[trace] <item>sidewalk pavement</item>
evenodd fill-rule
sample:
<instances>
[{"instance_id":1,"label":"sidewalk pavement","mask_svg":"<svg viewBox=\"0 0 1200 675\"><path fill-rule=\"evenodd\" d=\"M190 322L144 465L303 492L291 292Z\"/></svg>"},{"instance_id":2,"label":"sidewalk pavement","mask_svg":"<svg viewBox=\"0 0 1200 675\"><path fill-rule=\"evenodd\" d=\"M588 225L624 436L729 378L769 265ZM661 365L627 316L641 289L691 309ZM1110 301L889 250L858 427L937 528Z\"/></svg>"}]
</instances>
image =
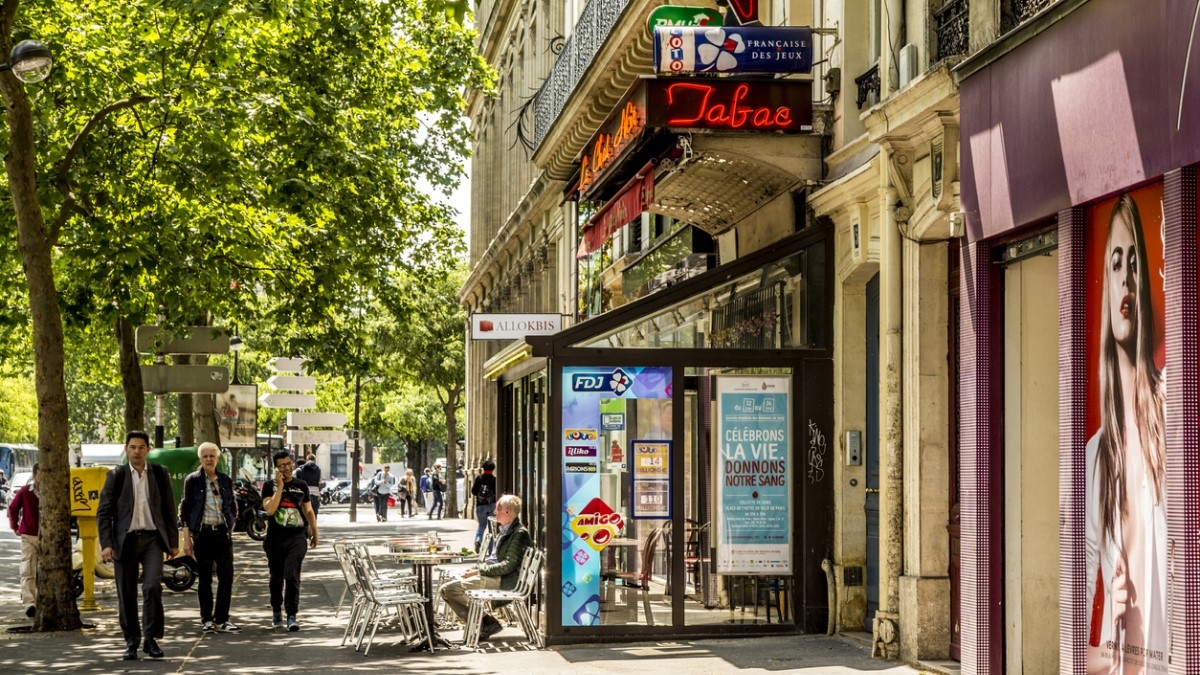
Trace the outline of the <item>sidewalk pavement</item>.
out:
<instances>
[{"instance_id":1,"label":"sidewalk pavement","mask_svg":"<svg viewBox=\"0 0 1200 675\"><path fill-rule=\"evenodd\" d=\"M341 644L347 608L333 616L345 585L332 551L332 541L347 537L375 539L379 544L394 534L435 531L454 548L472 547L475 523L469 520L428 520L424 515L402 519L392 510L388 523L377 523L369 506L358 509L356 524L349 522L348 506L324 506L319 516L321 543L306 556L302 582L299 633L271 629L266 563L261 544L235 533L235 574L231 620L242 628L239 633L202 634L195 592L175 593L164 589L167 634L159 643L167 657L157 660L122 661L123 642L117 618L115 588L110 580L97 579L96 598L101 610L82 613L83 622L92 626L81 631L31 634L9 630L29 624L20 606L18 577L19 541L6 529L0 531L0 638L0 673L90 672L95 673L266 673L294 667L310 673L337 672L395 673L400 668L416 672L471 673L657 673L667 669L675 673L875 673L904 674L929 672L870 658L867 642L843 637L803 635L555 646L539 651L528 648L518 627L507 627L477 651L461 649L411 653L390 631L380 630L367 657ZM461 642L461 631L442 632L445 637Z\"/></svg>"}]
</instances>

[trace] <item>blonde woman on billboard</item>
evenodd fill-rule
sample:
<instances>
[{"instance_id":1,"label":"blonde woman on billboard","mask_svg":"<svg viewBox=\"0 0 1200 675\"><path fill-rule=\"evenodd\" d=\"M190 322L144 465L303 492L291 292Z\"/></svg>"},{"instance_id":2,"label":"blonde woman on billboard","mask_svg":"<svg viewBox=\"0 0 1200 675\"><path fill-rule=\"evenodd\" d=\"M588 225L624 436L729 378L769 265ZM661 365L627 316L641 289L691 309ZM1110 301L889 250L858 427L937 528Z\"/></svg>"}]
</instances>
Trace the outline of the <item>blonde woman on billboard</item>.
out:
<instances>
[{"instance_id":1,"label":"blonde woman on billboard","mask_svg":"<svg viewBox=\"0 0 1200 675\"><path fill-rule=\"evenodd\" d=\"M1165 670L1168 642L1166 578L1165 379L1154 361L1157 339L1151 299L1151 279L1140 215L1133 199L1127 194L1118 199L1110 218L1104 262L1098 373L1100 428L1087 444L1087 585L1090 610L1088 673L1141 673Z\"/></svg>"}]
</instances>

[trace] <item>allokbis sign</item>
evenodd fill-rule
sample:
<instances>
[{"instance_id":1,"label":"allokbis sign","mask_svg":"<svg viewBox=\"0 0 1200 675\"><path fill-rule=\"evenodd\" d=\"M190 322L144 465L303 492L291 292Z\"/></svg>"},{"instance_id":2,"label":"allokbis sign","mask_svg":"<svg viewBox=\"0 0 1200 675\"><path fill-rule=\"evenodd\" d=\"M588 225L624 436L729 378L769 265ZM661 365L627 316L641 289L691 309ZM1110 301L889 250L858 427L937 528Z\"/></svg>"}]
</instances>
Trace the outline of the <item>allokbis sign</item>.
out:
<instances>
[{"instance_id":1,"label":"allokbis sign","mask_svg":"<svg viewBox=\"0 0 1200 675\"><path fill-rule=\"evenodd\" d=\"M552 335L562 330L562 316L558 314L473 314L471 318L472 326L471 337L477 340L509 340L520 339L532 335Z\"/></svg>"}]
</instances>

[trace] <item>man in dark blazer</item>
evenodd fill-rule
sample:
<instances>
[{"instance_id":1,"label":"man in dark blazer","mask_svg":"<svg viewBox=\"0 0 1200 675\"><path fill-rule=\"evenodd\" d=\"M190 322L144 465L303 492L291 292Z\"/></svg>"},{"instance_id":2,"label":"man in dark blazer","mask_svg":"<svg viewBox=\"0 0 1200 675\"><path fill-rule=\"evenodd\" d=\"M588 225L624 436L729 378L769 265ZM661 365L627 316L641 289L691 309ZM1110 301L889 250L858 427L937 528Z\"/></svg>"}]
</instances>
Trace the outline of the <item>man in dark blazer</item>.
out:
<instances>
[{"instance_id":1,"label":"man in dark blazer","mask_svg":"<svg viewBox=\"0 0 1200 675\"><path fill-rule=\"evenodd\" d=\"M97 516L102 560L114 563L119 609L119 621L126 641L125 660L137 660L138 641L144 636L143 649L149 657L160 658L164 655L156 640L165 634L161 584L164 558L178 555L178 532L173 491L166 467L146 461L151 446L146 431L131 431L126 435L125 452L128 464L109 471L99 501ZM141 569L144 631L139 625L137 598L139 568Z\"/></svg>"}]
</instances>

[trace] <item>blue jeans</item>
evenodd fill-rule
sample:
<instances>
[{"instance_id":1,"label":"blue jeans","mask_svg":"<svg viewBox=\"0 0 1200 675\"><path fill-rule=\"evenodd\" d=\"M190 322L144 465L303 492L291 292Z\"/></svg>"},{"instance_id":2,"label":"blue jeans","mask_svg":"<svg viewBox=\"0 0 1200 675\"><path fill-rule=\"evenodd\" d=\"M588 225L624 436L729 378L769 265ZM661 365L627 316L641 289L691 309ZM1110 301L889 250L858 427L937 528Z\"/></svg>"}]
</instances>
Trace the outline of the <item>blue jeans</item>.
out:
<instances>
[{"instance_id":1,"label":"blue jeans","mask_svg":"<svg viewBox=\"0 0 1200 675\"><path fill-rule=\"evenodd\" d=\"M496 503L482 505L477 505L475 508L476 517L478 522L478 528L475 536L474 543L477 549L481 543L483 535L488 523L488 518L494 515Z\"/></svg>"},{"instance_id":2,"label":"blue jeans","mask_svg":"<svg viewBox=\"0 0 1200 675\"><path fill-rule=\"evenodd\" d=\"M444 506L443 492L434 491L432 494L433 498L433 502L428 511L428 517L432 518L435 510L438 512L438 518L442 518Z\"/></svg>"}]
</instances>

